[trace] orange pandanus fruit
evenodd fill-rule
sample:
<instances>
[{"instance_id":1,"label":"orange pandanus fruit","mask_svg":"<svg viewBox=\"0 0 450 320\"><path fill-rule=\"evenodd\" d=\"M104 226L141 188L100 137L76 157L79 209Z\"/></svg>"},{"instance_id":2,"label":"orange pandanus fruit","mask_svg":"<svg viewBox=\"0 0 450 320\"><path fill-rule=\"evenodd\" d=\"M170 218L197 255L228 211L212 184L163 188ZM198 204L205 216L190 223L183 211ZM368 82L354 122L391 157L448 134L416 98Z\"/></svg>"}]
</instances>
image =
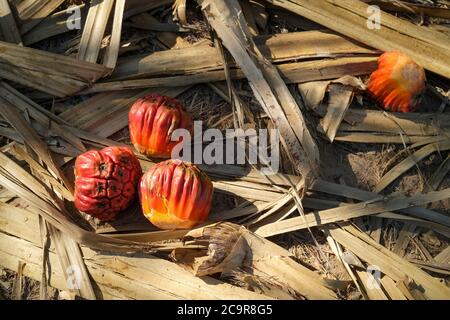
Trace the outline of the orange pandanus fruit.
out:
<instances>
[{"instance_id":1,"label":"orange pandanus fruit","mask_svg":"<svg viewBox=\"0 0 450 320\"><path fill-rule=\"evenodd\" d=\"M150 94L144 98L138 99L133 105L129 113L129 127L131 140L134 146L139 152L151 157L164 158L170 158L172 150L178 143L182 143L182 138L171 142L172 134L176 129L187 129L192 135L193 129L193 121L189 114L185 111L182 104L178 101L169 97L156 94Z\"/></svg>"},{"instance_id":2,"label":"orange pandanus fruit","mask_svg":"<svg viewBox=\"0 0 450 320\"><path fill-rule=\"evenodd\" d=\"M143 175L140 184L140 199L143 213L151 223L161 229L188 229L206 220L208 216L211 206L213 191L213 187L209 177L193 164L179 160L167 160L156 165Z\"/></svg>"},{"instance_id":3,"label":"orange pandanus fruit","mask_svg":"<svg viewBox=\"0 0 450 320\"><path fill-rule=\"evenodd\" d=\"M397 51L383 53L378 60L378 69L372 73L367 88L369 93L387 110L398 112L408 112L416 110L419 105L422 94L425 88L425 83L426 79L424 69L406 55Z\"/></svg>"},{"instance_id":4,"label":"orange pandanus fruit","mask_svg":"<svg viewBox=\"0 0 450 320\"><path fill-rule=\"evenodd\" d=\"M93 150L82 154L77 157L75 164L75 205L77 209L95 217L102 221L106 221L113 220L117 214L127 208L135 197L137 193L137 186L142 173L139 161L130 149L125 147L108 147L99 151Z\"/></svg>"}]
</instances>

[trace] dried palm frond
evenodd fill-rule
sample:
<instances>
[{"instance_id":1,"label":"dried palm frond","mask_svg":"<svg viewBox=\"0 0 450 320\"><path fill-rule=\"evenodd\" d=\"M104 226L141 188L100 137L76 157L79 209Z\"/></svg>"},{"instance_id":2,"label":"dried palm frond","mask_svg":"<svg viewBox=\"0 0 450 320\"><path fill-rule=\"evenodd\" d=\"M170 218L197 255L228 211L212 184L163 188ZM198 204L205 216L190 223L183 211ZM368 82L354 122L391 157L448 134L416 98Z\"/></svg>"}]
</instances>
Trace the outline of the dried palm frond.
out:
<instances>
[{"instance_id":1,"label":"dried palm frond","mask_svg":"<svg viewBox=\"0 0 450 320\"><path fill-rule=\"evenodd\" d=\"M0 0L0 40L12 43L18 44L22 44L22 41L20 33L16 24L16 22L10 7L8 0Z\"/></svg>"},{"instance_id":2,"label":"dried palm frond","mask_svg":"<svg viewBox=\"0 0 450 320\"><path fill-rule=\"evenodd\" d=\"M389 14L381 11L379 17L379 21L373 21L373 12L365 3L358 0L344 0L340 1L326 0L311 1L289 0L267 0L268 2L314 21L333 30L370 46L384 51L399 50L410 56L419 64L425 68L450 79L450 67L447 63L450 59L450 40L446 35L437 31L418 26ZM368 29L368 21L378 25Z\"/></svg>"},{"instance_id":3,"label":"dried palm frond","mask_svg":"<svg viewBox=\"0 0 450 320\"><path fill-rule=\"evenodd\" d=\"M84 62L68 57L30 48L23 47L18 45L0 42L0 77L16 82L29 87L34 88L58 97L63 97L71 95L81 90L105 75L108 71L108 69L100 65Z\"/></svg>"},{"instance_id":4,"label":"dried palm frond","mask_svg":"<svg viewBox=\"0 0 450 320\"><path fill-rule=\"evenodd\" d=\"M192 239L199 241L208 240L209 245L208 254L202 257L197 254L197 258L190 262L197 266L193 267L199 275L221 272L229 272L241 266L243 274L245 269L249 270L249 275L255 275L267 280L274 279L277 283L287 287L293 297L302 296L308 299L337 299L336 295L330 288L330 283L315 273L292 260L289 252L265 239L259 237L240 226L229 223L221 223L206 227L193 230L185 236L186 240ZM187 252L180 256L175 249L174 258L187 257ZM189 260L179 260L179 264L189 264ZM271 291L265 293L271 294Z\"/></svg>"}]
</instances>

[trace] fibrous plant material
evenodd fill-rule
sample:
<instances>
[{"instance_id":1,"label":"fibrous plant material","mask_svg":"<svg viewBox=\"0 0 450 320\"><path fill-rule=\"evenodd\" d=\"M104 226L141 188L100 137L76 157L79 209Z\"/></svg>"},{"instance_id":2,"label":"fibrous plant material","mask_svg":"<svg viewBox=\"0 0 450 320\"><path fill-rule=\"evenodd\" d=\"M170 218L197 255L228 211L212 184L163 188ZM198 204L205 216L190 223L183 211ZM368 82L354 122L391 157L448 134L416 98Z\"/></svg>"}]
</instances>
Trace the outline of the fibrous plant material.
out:
<instances>
[{"instance_id":1,"label":"fibrous plant material","mask_svg":"<svg viewBox=\"0 0 450 320\"><path fill-rule=\"evenodd\" d=\"M89 276L95 282L94 289L95 296L99 299L234 299L242 300L249 299L255 300L270 299L270 297L231 285L210 277L196 278L189 272L174 263L148 255L144 258L135 258L131 256L112 256L108 254L102 254L82 245L81 250ZM42 246L39 235L36 231L39 227L38 216L28 210L13 205L0 202L0 243L1 265L11 269L16 269L19 261L27 261L23 271L23 275L40 282L42 271ZM78 285L78 280L85 280L75 267L65 270L59 262L52 240L50 246L45 250L48 254L48 263L51 267L52 274L48 279L50 286L60 290L69 290L84 298L92 298L72 288ZM63 273L67 271L71 277L67 281Z\"/></svg>"},{"instance_id":2,"label":"fibrous plant material","mask_svg":"<svg viewBox=\"0 0 450 320\"><path fill-rule=\"evenodd\" d=\"M445 151L450 149L450 140L446 139L435 143L431 143L423 147L405 159L397 165L384 175L378 183L374 190L376 192L380 192L388 186L396 179L404 173L416 165L420 161L427 157L432 153Z\"/></svg>"},{"instance_id":3,"label":"fibrous plant material","mask_svg":"<svg viewBox=\"0 0 450 320\"><path fill-rule=\"evenodd\" d=\"M284 80L288 83L296 83L316 80L333 79L346 75L360 75L367 74L376 69L376 51L337 35L323 32L313 31L309 32L298 32L268 36L259 36L255 38L255 44L266 58L275 63ZM221 81L226 79L224 70L223 61L218 51L207 43L178 49L155 52L150 55L141 55L121 58L117 67L107 82L100 82L95 84L83 93L103 92L109 91L152 87L157 88L163 86L184 86L190 84ZM171 47L179 43L177 35L164 33L164 37L159 33L159 40ZM243 79L247 76L230 60L230 76L234 79ZM141 19L146 22L150 21L148 15Z\"/></svg>"},{"instance_id":4,"label":"fibrous plant material","mask_svg":"<svg viewBox=\"0 0 450 320\"><path fill-rule=\"evenodd\" d=\"M429 185L432 190L437 190L439 186L443 181L447 175L450 171L450 155L447 156L447 157L438 168L431 177L428 182Z\"/></svg>"},{"instance_id":5,"label":"fibrous plant material","mask_svg":"<svg viewBox=\"0 0 450 320\"><path fill-rule=\"evenodd\" d=\"M333 183L322 180L316 180L311 187L311 189L317 192L322 192L328 194L366 202L373 202L373 199L380 199L384 197L374 192L370 192L340 184ZM404 209L398 210L400 213L435 222L446 227L450 227L450 220L446 215L435 212L419 206L417 207L409 207ZM439 196L446 196L446 190ZM440 201L439 198L433 200L428 199L434 201ZM422 200L427 198L426 195Z\"/></svg>"},{"instance_id":6,"label":"fibrous plant material","mask_svg":"<svg viewBox=\"0 0 450 320\"><path fill-rule=\"evenodd\" d=\"M125 0L111 0L107 1L97 0L93 0L91 3L84 27L77 56L78 59L93 63L97 63L101 50L113 6L115 7L113 18L112 29L108 44L106 47L102 62L104 66L111 70L115 68L119 54L122 30L122 24L125 7Z\"/></svg>"},{"instance_id":7,"label":"fibrous plant material","mask_svg":"<svg viewBox=\"0 0 450 320\"><path fill-rule=\"evenodd\" d=\"M2 99L13 105L20 110L20 112L27 114L31 121L35 121L43 128L48 131L48 135L56 135L65 140L78 150L82 151L86 151L85 147L80 139L63 128L63 125L69 124L46 109L25 96L20 92L9 85L5 81L0 81L0 94Z\"/></svg>"},{"instance_id":8,"label":"fibrous plant material","mask_svg":"<svg viewBox=\"0 0 450 320\"><path fill-rule=\"evenodd\" d=\"M99 0L93 0L91 3L84 28L77 57L78 59L93 63L96 63L99 55L108 20L113 6L116 0L105 1Z\"/></svg>"},{"instance_id":9,"label":"fibrous plant material","mask_svg":"<svg viewBox=\"0 0 450 320\"><path fill-rule=\"evenodd\" d=\"M226 48L231 54L246 76L258 101L280 131L281 143L294 167L302 175L308 178L318 174L319 156L318 149L307 127L299 106L290 92L276 69L262 54L251 39L252 37L244 18L241 14L241 9L237 0L216 1L199 1L209 22L216 32Z\"/></svg>"},{"instance_id":10,"label":"fibrous plant material","mask_svg":"<svg viewBox=\"0 0 450 320\"><path fill-rule=\"evenodd\" d=\"M15 19L11 10L8 0L0 0L0 40L12 43L18 44L22 44L22 41L19 30L18 30Z\"/></svg>"},{"instance_id":11,"label":"fibrous plant material","mask_svg":"<svg viewBox=\"0 0 450 320\"><path fill-rule=\"evenodd\" d=\"M404 209L414 206L418 207L424 204L442 200L450 197L450 188L445 190L423 194L411 197L395 196L389 198L381 196L377 198L357 204L351 204L326 210L322 210L316 213L311 213L305 216L291 218L267 224L263 226L256 228L255 233L262 236L266 237L311 227L335 222L348 220L353 218L380 213ZM448 226L450 222L443 217L446 221Z\"/></svg>"},{"instance_id":12,"label":"fibrous plant material","mask_svg":"<svg viewBox=\"0 0 450 320\"><path fill-rule=\"evenodd\" d=\"M133 16L147 11L152 10L161 6L172 4L175 0L148 0L144 3L140 0L127 0L126 3L126 9L125 13L124 18L127 19Z\"/></svg>"},{"instance_id":13,"label":"fibrous plant material","mask_svg":"<svg viewBox=\"0 0 450 320\"><path fill-rule=\"evenodd\" d=\"M424 4L414 3L409 2L405 1L398 1L372 0L361 0L371 5L375 5L381 8L386 11L390 11L397 12L413 14L421 14L437 18L450 19L450 12L449 8L445 7L440 7L434 6L424 2Z\"/></svg>"},{"instance_id":14,"label":"fibrous plant material","mask_svg":"<svg viewBox=\"0 0 450 320\"><path fill-rule=\"evenodd\" d=\"M375 57L379 52L335 34L317 31L308 31L255 37L254 42L265 58L276 64L286 62L312 59L335 58L333 59L356 57L360 59L369 56ZM123 80L182 74L192 74L196 72L215 71L223 71L223 61L218 51L207 43L178 49L155 52L149 55L137 55L119 59L119 64L111 76L111 80ZM230 67L235 67L235 63L230 61Z\"/></svg>"},{"instance_id":15,"label":"fibrous plant material","mask_svg":"<svg viewBox=\"0 0 450 320\"><path fill-rule=\"evenodd\" d=\"M321 80L334 79L349 75L355 76L369 74L376 69L376 57L346 57L342 58L286 63L276 65L283 79L287 84L298 83ZM100 82L94 84L88 89L84 90L81 94L85 94L144 88L175 87L186 86L187 83L192 85L203 83L217 82L226 80L226 76L223 70L204 71L200 68L184 75L164 76L162 77L156 76L127 80ZM238 80L247 78L241 69L230 69L230 75L233 80ZM159 72L167 73L171 68L165 69L162 66Z\"/></svg>"},{"instance_id":16,"label":"fibrous plant material","mask_svg":"<svg viewBox=\"0 0 450 320\"><path fill-rule=\"evenodd\" d=\"M328 88L329 94L329 101L326 109L326 113L322 120L319 129L326 135L332 143L341 124L344 119L349 107L352 102L355 92L365 90L365 85L358 79L348 75L333 81L318 83L318 88L313 88L312 95L309 89L311 89L308 83L299 86L299 88L302 92L307 105L313 103L314 105L307 106L315 110L316 111L325 95L325 92ZM316 92L320 92L316 98L314 92ZM311 101L317 98L317 101L313 102ZM311 99L311 94L314 98Z\"/></svg>"},{"instance_id":17,"label":"fibrous plant material","mask_svg":"<svg viewBox=\"0 0 450 320\"><path fill-rule=\"evenodd\" d=\"M43 40L62 34L73 31L71 28L82 25L81 22L86 18L87 6L83 4L82 5L69 7L68 9L60 11L48 16L44 19L36 26L34 27L22 37L25 45L28 46ZM73 14L79 11L82 14Z\"/></svg>"},{"instance_id":18,"label":"fibrous plant material","mask_svg":"<svg viewBox=\"0 0 450 320\"><path fill-rule=\"evenodd\" d=\"M418 143L425 144L442 141L447 138L449 130L449 118L448 114L422 113L389 113L373 110L362 110L354 108L350 108L346 113L343 124L342 122L337 133L336 140L363 143L382 143L413 144Z\"/></svg>"},{"instance_id":19,"label":"fibrous plant material","mask_svg":"<svg viewBox=\"0 0 450 320\"><path fill-rule=\"evenodd\" d=\"M114 15L113 24L110 42L108 47L107 47L103 61L103 64L108 68L114 69L116 65L119 53L120 46L121 42L122 24L126 0L115 0L115 8Z\"/></svg>"},{"instance_id":20,"label":"fibrous plant material","mask_svg":"<svg viewBox=\"0 0 450 320\"><path fill-rule=\"evenodd\" d=\"M87 268L85 264L79 244L74 239L60 231L47 223L50 238L55 247L58 258L69 288L76 292L77 295L86 299L96 300L96 297ZM49 259L45 259L42 263L47 263ZM73 273L75 273L75 278L73 274Z\"/></svg>"},{"instance_id":21,"label":"fibrous plant material","mask_svg":"<svg viewBox=\"0 0 450 320\"><path fill-rule=\"evenodd\" d=\"M20 32L23 36L37 25L45 18L62 4L65 0L23 0L16 4L16 9L19 20L20 28Z\"/></svg>"},{"instance_id":22,"label":"fibrous plant material","mask_svg":"<svg viewBox=\"0 0 450 320\"><path fill-rule=\"evenodd\" d=\"M64 184L64 186L67 190L72 191L72 186L68 179L55 162L55 160L46 143L43 142L35 130L29 125L24 117L17 111L16 107L7 101L0 98L0 107L1 113L7 120L15 130L19 133L23 140L37 155L40 159L48 168L51 173Z\"/></svg>"},{"instance_id":23,"label":"fibrous plant material","mask_svg":"<svg viewBox=\"0 0 450 320\"><path fill-rule=\"evenodd\" d=\"M58 97L63 97L71 95L90 85L93 82L104 76L109 70L100 65L84 62L68 57L4 42L0 42L0 77L4 78Z\"/></svg>"},{"instance_id":24,"label":"fibrous plant material","mask_svg":"<svg viewBox=\"0 0 450 320\"><path fill-rule=\"evenodd\" d=\"M186 7L186 0L175 0L172 6L173 11L174 21L178 21L181 25L185 25L187 24Z\"/></svg>"},{"instance_id":25,"label":"fibrous plant material","mask_svg":"<svg viewBox=\"0 0 450 320\"><path fill-rule=\"evenodd\" d=\"M155 17L148 13L144 12L130 18L131 22L131 26L139 28L148 29L159 29L157 33L155 34L156 38L156 43L161 47L165 49L170 49L186 47L191 47L192 45L186 40L178 35L175 31L179 31L180 28L174 24L161 23ZM171 30L169 31L163 31L165 30ZM123 58L121 62L125 60ZM118 67L120 67L120 63Z\"/></svg>"},{"instance_id":26,"label":"fibrous plant material","mask_svg":"<svg viewBox=\"0 0 450 320\"><path fill-rule=\"evenodd\" d=\"M399 50L406 54L423 67L440 75L450 78L450 67L448 63L450 59L450 40L445 34L418 26L389 14L381 11L377 20L372 19L373 11L369 9L368 5L358 0L343 0L339 1L327 0L310 0L306 1L294 0L266 0L268 2L314 21L330 29L375 48L385 51ZM368 28L368 21L372 23Z\"/></svg>"},{"instance_id":27,"label":"fibrous plant material","mask_svg":"<svg viewBox=\"0 0 450 320\"><path fill-rule=\"evenodd\" d=\"M421 270L376 242L368 236L353 226L348 224L342 224L340 227L330 228L329 231L333 238L343 246L354 253L363 260L373 266L378 266L379 270L391 278L397 283L407 281L411 279L413 286L409 288L408 293L413 287L421 293L426 299L450 299L450 289L436 279Z\"/></svg>"},{"instance_id":28,"label":"fibrous plant material","mask_svg":"<svg viewBox=\"0 0 450 320\"><path fill-rule=\"evenodd\" d=\"M331 289L332 285L324 278L294 261L291 253L267 240L262 238L235 224L229 223L218 223L204 228L194 229L185 236L186 241L192 239L199 241L207 240L209 244L208 251L195 253L188 250L175 250L172 254L173 258L180 264L197 273L197 275L218 273L227 274L234 270L242 270L243 275L261 277L268 284L284 287L287 294L294 298L304 297L308 299L324 299L333 300L338 298ZM262 291L266 294L274 294L278 298L278 291L274 290Z\"/></svg>"},{"instance_id":29,"label":"fibrous plant material","mask_svg":"<svg viewBox=\"0 0 450 320\"><path fill-rule=\"evenodd\" d=\"M268 1L286 6L302 6L302 15L316 14L312 22L258 0L202 1L204 20L189 16L194 8L179 0L173 8L183 26L170 23L173 0L102 0L108 3L92 24L85 50L96 56L93 64L56 55L42 57L43 51L34 51L10 43L0 44L0 133L3 144L0 148L0 264L17 271L18 261L25 261L22 275L42 281L41 298L45 298L46 284L83 298L142 299L255 299L325 299L348 298L355 286L364 299L408 299L447 298L445 287L418 269L429 271L435 279L449 274L449 251L441 237L450 238L450 220L445 211L448 200L447 176L450 166L447 154L449 127L445 81L430 72L425 101L443 101L436 113L392 113L366 108L361 79L339 77L367 75L376 69L379 52L354 40L382 49L383 42L416 50L413 54L429 60L427 69L446 62L448 41L440 34L391 17L379 32L368 28L371 21L355 0ZM129 109L136 100L153 92L174 97L188 89L193 90L181 96L196 119L206 120L207 126L223 130L234 128L282 128L292 154L303 166L293 175L295 164L283 153L281 157L281 172L267 177L246 166L204 164L197 167L210 177L215 194L211 212L200 229L160 230L146 220L136 202L111 222L101 222L85 215L74 207L74 165L77 156L89 150L113 146L129 147ZM19 3L33 4L20 10L22 16L40 12L42 18L22 20L18 26L35 25L22 35L23 44L70 54L77 52L80 37L66 25L69 10L49 16L56 1L8 0L14 14ZM397 143L406 147L385 165L386 173L374 190L382 191L415 165L424 184L421 194L409 189L409 176L400 182L398 193L383 195L344 185L348 182L374 186L377 181L360 181L359 171L366 164L380 163L377 152L366 151L368 147L335 141L366 143ZM333 145L325 141L324 154L336 152L336 169L307 152L308 132L305 122L316 123L322 118L317 128ZM314 158L321 166L324 179L339 179L340 184L305 177ZM187 174L170 191L186 194L196 189ZM379 287L370 287L369 267L382 261ZM134 150L142 168L151 172L159 165ZM72 272L80 268L83 281L78 289L70 290ZM439 234L438 244L422 243L424 229ZM294 85L287 90L286 84L298 84L308 111L303 109ZM193 84L206 83L232 107L203 87L192 88ZM333 253L350 277L336 273ZM248 230L268 236L284 234L273 239L292 253ZM432 18L424 24L446 30L443 22ZM309 228L318 251L303 239ZM323 241L315 231L325 231L331 252ZM356 224L363 232L348 229L342 221ZM430 167L423 171L418 162L429 158ZM166 260L168 252L175 261L195 275ZM333 32L315 22L337 27ZM433 13L445 16L444 5ZM413 196L400 195L406 186ZM383 146L383 157L394 149ZM401 14L402 19L421 17ZM189 203L180 210L190 213ZM431 102L426 112L437 109ZM329 229L346 229L343 234ZM404 223L398 236L396 227ZM228 220L241 224L218 223Z\"/></svg>"}]
</instances>

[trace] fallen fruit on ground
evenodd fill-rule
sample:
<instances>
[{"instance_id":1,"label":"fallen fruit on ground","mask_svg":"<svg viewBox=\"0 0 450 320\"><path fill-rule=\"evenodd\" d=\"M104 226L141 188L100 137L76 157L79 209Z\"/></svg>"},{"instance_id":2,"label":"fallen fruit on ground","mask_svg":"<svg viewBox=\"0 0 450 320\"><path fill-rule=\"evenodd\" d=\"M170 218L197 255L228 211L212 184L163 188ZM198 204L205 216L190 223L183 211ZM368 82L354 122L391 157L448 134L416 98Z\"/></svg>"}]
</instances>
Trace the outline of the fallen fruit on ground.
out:
<instances>
[{"instance_id":1,"label":"fallen fruit on ground","mask_svg":"<svg viewBox=\"0 0 450 320\"><path fill-rule=\"evenodd\" d=\"M396 51L383 53L378 60L378 69L372 73L368 85L368 92L387 110L398 112L409 112L414 111L418 108L422 94L425 88L425 83L426 79L424 69L420 66L404 53Z\"/></svg>"},{"instance_id":2,"label":"fallen fruit on ground","mask_svg":"<svg viewBox=\"0 0 450 320\"><path fill-rule=\"evenodd\" d=\"M170 158L172 150L178 143L183 143L182 138L172 141L172 133L177 129L185 129L192 134L193 130L193 121L189 114L185 111L183 105L178 100L157 94L151 94L143 98L138 99L133 105L129 113L129 125L130 137L133 145L139 152L151 157L162 158Z\"/></svg>"},{"instance_id":3,"label":"fallen fruit on ground","mask_svg":"<svg viewBox=\"0 0 450 320\"><path fill-rule=\"evenodd\" d=\"M161 229L188 229L206 220L208 216L211 206L213 191L213 186L208 176L199 169L198 167L191 163L171 159L160 163L149 169L149 171L142 176L140 184L140 199L143 213L148 220L154 225Z\"/></svg>"},{"instance_id":4,"label":"fallen fruit on ground","mask_svg":"<svg viewBox=\"0 0 450 320\"><path fill-rule=\"evenodd\" d=\"M125 210L136 196L137 186L142 173L139 161L130 149L126 147L108 147L99 151L93 150L84 153L77 157L75 164L75 205L77 209L95 217L102 221L106 221L113 220L119 212Z\"/></svg>"}]
</instances>

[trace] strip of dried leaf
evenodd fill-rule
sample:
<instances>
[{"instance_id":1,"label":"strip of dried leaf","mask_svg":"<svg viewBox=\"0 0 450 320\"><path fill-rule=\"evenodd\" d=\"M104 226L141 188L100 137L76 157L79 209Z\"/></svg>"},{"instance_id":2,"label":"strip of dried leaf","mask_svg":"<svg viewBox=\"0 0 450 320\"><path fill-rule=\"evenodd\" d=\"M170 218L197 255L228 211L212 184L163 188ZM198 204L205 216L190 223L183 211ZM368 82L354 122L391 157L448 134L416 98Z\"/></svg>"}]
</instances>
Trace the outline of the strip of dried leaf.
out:
<instances>
[{"instance_id":1,"label":"strip of dried leaf","mask_svg":"<svg viewBox=\"0 0 450 320\"><path fill-rule=\"evenodd\" d=\"M396 255L354 227L349 225L341 225L341 227L331 228L329 230L335 240L354 253L359 257L371 265L378 266L381 272L393 279L397 283L402 282L408 278L412 279L416 285L421 287L422 293L427 299L442 299L446 300L450 299L450 289L436 279L416 267L404 259Z\"/></svg>"},{"instance_id":2,"label":"strip of dried leaf","mask_svg":"<svg viewBox=\"0 0 450 320\"><path fill-rule=\"evenodd\" d=\"M85 20L87 12L87 7L83 4L70 8L50 15L40 22L37 26L33 27L30 31L23 35L23 41L26 46L29 46L33 44L48 38L68 32L73 31L67 26L71 25L75 26ZM74 15L73 13L78 11L76 10L80 11L81 15Z\"/></svg>"},{"instance_id":3,"label":"strip of dried leaf","mask_svg":"<svg viewBox=\"0 0 450 320\"><path fill-rule=\"evenodd\" d=\"M122 23L125 6L125 0L116 0L115 5L115 9L113 22L112 33L109 45L106 50L104 58L103 63L107 68L114 69L116 65L120 47L121 34L122 30Z\"/></svg>"},{"instance_id":4,"label":"strip of dried leaf","mask_svg":"<svg viewBox=\"0 0 450 320\"><path fill-rule=\"evenodd\" d=\"M450 197L450 189L446 189L438 192L431 192L427 194L422 194L411 197L403 197L401 196L381 198L356 204L352 204L332 209L321 211L303 216L288 219L264 225L253 231L257 234L266 237L302 229L309 227L324 225L357 217L398 210L408 208L414 206L420 206L428 203L442 200Z\"/></svg>"},{"instance_id":5,"label":"strip of dried leaf","mask_svg":"<svg viewBox=\"0 0 450 320\"><path fill-rule=\"evenodd\" d=\"M48 148L46 142L45 144L34 130L19 113L14 106L5 100L0 99L0 109L3 115L22 137L25 142L29 145L38 156L46 165L50 171L59 179L70 192L73 192L73 187L65 175L55 163L51 153Z\"/></svg>"},{"instance_id":6,"label":"strip of dried leaf","mask_svg":"<svg viewBox=\"0 0 450 320\"><path fill-rule=\"evenodd\" d=\"M107 1L99 0L93 0L90 6L80 43L77 58L78 59L93 63L96 63L99 55L101 46L108 21L112 8L115 2L114 0Z\"/></svg>"},{"instance_id":7,"label":"strip of dried leaf","mask_svg":"<svg viewBox=\"0 0 450 320\"><path fill-rule=\"evenodd\" d=\"M234 244L239 239L243 238L251 251L251 254L244 255L242 261L242 267L246 267L251 269L251 274L259 276L263 278L271 278L284 285L293 289L293 291L308 299L337 299L336 295L329 287L329 283L319 275L297 263L291 259L291 253L275 244L252 233L240 226L229 223L220 223L215 225L193 230L186 235L186 239L193 237L194 239L217 238L213 243L227 243L227 240L232 240L232 245L228 249L235 248ZM226 256L233 252L224 248L220 249L225 249L222 253ZM226 240L226 235L232 234L232 238ZM241 256L244 252L233 253ZM236 238L236 233L241 235Z\"/></svg>"},{"instance_id":8,"label":"strip of dried leaf","mask_svg":"<svg viewBox=\"0 0 450 320\"><path fill-rule=\"evenodd\" d=\"M21 45L22 41L19 31L17 27L15 19L9 5L8 0L0 0L0 40Z\"/></svg>"},{"instance_id":9,"label":"strip of dried leaf","mask_svg":"<svg viewBox=\"0 0 450 320\"><path fill-rule=\"evenodd\" d=\"M446 140L438 143L429 144L422 148L417 151L401 162L384 175L378 183L376 187L374 188L374 192L379 193L387 187L396 179L413 167L419 162L434 152L438 152L445 151L450 149L450 140Z\"/></svg>"},{"instance_id":10,"label":"strip of dried leaf","mask_svg":"<svg viewBox=\"0 0 450 320\"><path fill-rule=\"evenodd\" d=\"M65 0L24 0L19 2L16 6L16 8L20 24L20 32L23 36L37 25L45 18L61 5Z\"/></svg>"},{"instance_id":11,"label":"strip of dried leaf","mask_svg":"<svg viewBox=\"0 0 450 320\"><path fill-rule=\"evenodd\" d=\"M376 61L376 57L347 57L342 58L318 60L288 63L277 65L278 70L286 83L296 83L339 78L345 75L353 75L355 76L367 74L375 70ZM171 87L184 86L187 84L193 84L214 82L226 80L226 76L223 70L213 70L205 71L201 69L183 72L187 75L142 78L144 79L111 81L95 83L92 87L79 93L86 94L119 90L155 87ZM245 74L239 69L230 69L230 75L232 79L245 79ZM159 72L165 72L162 66Z\"/></svg>"},{"instance_id":12,"label":"strip of dried leaf","mask_svg":"<svg viewBox=\"0 0 450 320\"><path fill-rule=\"evenodd\" d=\"M301 59L342 58L354 55L367 60L368 56L372 56L375 69L377 52L334 34L316 31L309 32L298 32L266 36L259 36L255 38L255 45L267 59L275 63L294 61ZM196 71L201 72L219 70L224 70L223 61L216 49L207 43L206 44L173 50L155 52L149 55L139 55L120 59L118 66L112 75L112 80L121 80L155 76L182 74L192 74ZM145 17L145 21L150 20ZM231 68L235 64L230 64Z\"/></svg>"},{"instance_id":13,"label":"strip of dried leaf","mask_svg":"<svg viewBox=\"0 0 450 320\"><path fill-rule=\"evenodd\" d=\"M233 57L240 66L247 78L258 101L280 131L281 142L296 170L307 179L317 174L319 157L318 149L307 127L303 116L297 103L293 97L276 69L262 54L251 39L251 35L245 20L241 14L241 9L237 0L228 0L220 2L214 2L207 0L199 1L209 22Z\"/></svg>"},{"instance_id":14,"label":"strip of dried leaf","mask_svg":"<svg viewBox=\"0 0 450 320\"><path fill-rule=\"evenodd\" d=\"M380 28L368 28L367 24L371 18L372 12L365 3L357 0L344 0L340 1L326 0L311 1L289 0L268 0L268 2L300 15L340 33L370 46L384 51L397 50L404 52L425 68L450 79L450 67L448 63L450 59L450 41L446 35L439 32L421 27L381 11L381 15L379 20Z\"/></svg>"},{"instance_id":15,"label":"strip of dried leaf","mask_svg":"<svg viewBox=\"0 0 450 320\"><path fill-rule=\"evenodd\" d=\"M0 77L59 97L63 97L71 95L86 87L92 82L97 80L107 73L108 69L100 65L84 62L68 57L4 42L0 42Z\"/></svg>"}]
</instances>

